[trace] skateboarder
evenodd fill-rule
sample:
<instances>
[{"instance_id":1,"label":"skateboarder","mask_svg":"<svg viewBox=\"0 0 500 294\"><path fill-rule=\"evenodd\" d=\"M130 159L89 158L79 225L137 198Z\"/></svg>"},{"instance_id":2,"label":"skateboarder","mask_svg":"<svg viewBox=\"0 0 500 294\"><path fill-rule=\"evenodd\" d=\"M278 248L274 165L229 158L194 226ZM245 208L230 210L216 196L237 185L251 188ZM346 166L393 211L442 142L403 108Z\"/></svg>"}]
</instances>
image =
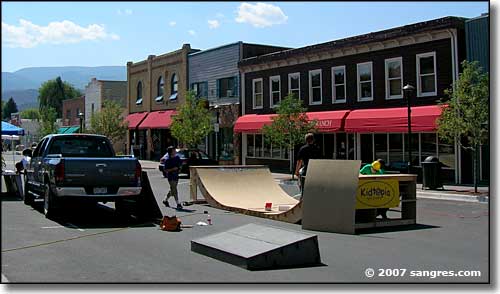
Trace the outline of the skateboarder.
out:
<instances>
[{"instance_id":1,"label":"skateboarder","mask_svg":"<svg viewBox=\"0 0 500 294\"><path fill-rule=\"evenodd\" d=\"M300 148L298 154L297 158L298 160L296 166L295 175L300 178L300 184L301 194L303 194L305 178L307 171L307 167L310 159L316 159L320 158L320 152L319 147L314 144L314 136L312 133L308 133L305 137L306 144Z\"/></svg>"},{"instance_id":2,"label":"skateboarder","mask_svg":"<svg viewBox=\"0 0 500 294\"><path fill-rule=\"evenodd\" d=\"M163 201L165 206L169 207L168 199L173 196L175 200L177 205L177 209L182 209L182 205L179 203L178 196L177 188L179 177L179 171L182 163L181 159L177 156L175 148L171 146L167 148L168 158L165 160L164 169L167 173L167 177L169 184L170 190Z\"/></svg>"}]
</instances>

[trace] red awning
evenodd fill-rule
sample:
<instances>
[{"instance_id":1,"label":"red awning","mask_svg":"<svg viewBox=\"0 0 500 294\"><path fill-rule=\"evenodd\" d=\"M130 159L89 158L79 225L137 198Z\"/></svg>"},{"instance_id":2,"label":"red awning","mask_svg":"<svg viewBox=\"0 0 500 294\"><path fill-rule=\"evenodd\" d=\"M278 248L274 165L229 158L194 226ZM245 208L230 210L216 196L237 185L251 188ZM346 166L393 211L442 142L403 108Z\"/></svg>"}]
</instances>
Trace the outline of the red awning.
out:
<instances>
[{"instance_id":1,"label":"red awning","mask_svg":"<svg viewBox=\"0 0 500 294\"><path fill-rule=\"evenodd\" d=\"M308 112L306 113L310 121L315 119L318 121L317 126L319 132L337 132L341 130L343 125L343 121L349 112L349 110L343 110L339 111ZM260 132L264 125L268 125L272 123L272 117L276 116L276 114L259 115L257 114L249 114L238 118L233 129L235 133L256 133Z\"/></svg>"},{"instance_id":2,"label":"red awning","mask_svg":"<svg viewBox=\"0 0 500 294\"><path fill-rule=\"evenodd\" d=\"M398 108L366 109L354 110L350 112L346 119L344 128L346 132L354 132L387 133L392 132L403 133L407 133L408 129L408 120L407 107L401 107ZM417 132L432 132L437 130L436 121L441 114L441 106L435 105L431 106L421 106L411 107L411 121L412 131Z\"/></svg>"},{"instance_id":3,"label":"red awning","mask_svg":"<svg viewBox=\"0 0 500 294\"><path fill-rule=\"evenodd\" d=\"M141 129L168 129L170 126L172 122L172 115L175 114L175 110L166 110L164 111L158 111L150 112L149 114L139 126L138 128Z\"/></svg>"},{"instance_id":4,"label":"red awning","mask_svg":"<svg viewBox=\"0 0 500 294\"><path fill-rule=\"evenodd\" d=\"M135 129L144 119L148 114L147 112L141 112L139 113L132 113L127 116L125 120L129 122L128 127L130 129Z\"/></svg>"}]
</instances>

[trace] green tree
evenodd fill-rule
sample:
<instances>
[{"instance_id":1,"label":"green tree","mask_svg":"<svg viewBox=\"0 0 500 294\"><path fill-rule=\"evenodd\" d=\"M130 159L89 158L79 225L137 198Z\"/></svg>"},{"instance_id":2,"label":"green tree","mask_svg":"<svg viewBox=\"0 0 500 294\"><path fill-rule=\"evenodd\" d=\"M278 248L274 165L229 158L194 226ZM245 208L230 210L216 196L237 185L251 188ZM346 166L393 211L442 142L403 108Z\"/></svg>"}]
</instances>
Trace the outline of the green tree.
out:
<instances>
[{"instance_id":1,"label":"green tree","mask_svg":"<svg viewBox=\"0 0 500 294\"><path fill-rule=\"evenodd\" d=\"M443 107L443 112L437 122L438 128L438 134L440 138L447 142L454 142L456 140L461 148L472 151L473 155L474 171L474 185L475 191L477 194L478 156L480 146L488 141L489 100L489 74L483 73L477 62L462 61L463 71L453 85L452 89L445 91L451 100L440 103L449 105Z\"/></svg>"},{"instance_id":2,"label":"green tree","mask_svg":"<svg viewBox=\"0 0 500 294\"><path fill-rule=\"evenodd\" d=\"M290 156L292 179L294 174L294 160L293 156L295 145L303 143L305 135L310 132L315 132L317 120L309 121L306 112L307 109L303 106L303 102L294 95L290 94L281 101L276 110L277 116L273 117L272 124L263 126L263 134L266 141L269 142L275 146L282 146L288 148Z\"/></svg>"},{"instance_id":3,"label":"green tree","mask_svg":"<svg viewBox=\"0 0 500 294\"><path fill-rule=\"evenodd\" d=\"M13 97L9 97L11 98L3 105L2 112L2 117L5 121L5 119L10 119L12 113L14 113L18 112L18 109Z\"/></svg>"},{"instance_id":4,"label":"green tree","mask_svg":"<svg viewBox=\"0 0 500 294\"><path fill-rule=\"evenodd\" d=\"M22 111L21 112L20 114L21 118L30 119L40 119L40 113L38 109L34 108L29 108L31 109L26 109Z\"/></svg>"},{"instance_id":5,"label":"green tree","mask_svg":"<svg viewBox=\"0 0 500 294\"><path fill-rule=\"evenodd\" d=\"M105 100L102 107L101 111L95 113L91 116L90 121L90 128L87 132L103 135L109 138L112 143L126 136L126 134L128 127L128 122L123 119L122 115L124 111L117 102L110 100Z\"/></svg>"},{"instance_id":6,"label":"green tree","mask_svg":"<svg viewBox=\"0 0 500 294\"><path fill-rule=\"evenodd\" d=\"M50 107L46 107L40 113L40 133L41 137L43 137L49 134L52 134L57 133L56 121L57 117L56 111L54 108Z\"/></svg>"},{"instance_id":7,"label":"green tree","mask_svg":"<svg viewBox=\"0 0 500 294\"><path fill-rule=\"evenodd\" d=\"M183 144L188 147L196 147L212 130L211 117L209 110L205 108L206 102L205 100L196 99L194 94L191 90L186 93L186 102L178 109L177 114L173 118L171 128L172 135L176 138Z\"/></svg>"},{"instance_id":8,"label":"green tree","mask_svg":"<svg viewBox=\"0 0 500 294\"><path fill-rule=\"evenodd\" d=\"M39 94L38 99L39 101L40 111L47 107L51 107L55 109L58 118L62 118L62 101L68 99L76 98L82 95L80 91L67 82L62 81L60 77L53 80L49 80L43 83L39 89Z\"/></svg>"}]
</instances>

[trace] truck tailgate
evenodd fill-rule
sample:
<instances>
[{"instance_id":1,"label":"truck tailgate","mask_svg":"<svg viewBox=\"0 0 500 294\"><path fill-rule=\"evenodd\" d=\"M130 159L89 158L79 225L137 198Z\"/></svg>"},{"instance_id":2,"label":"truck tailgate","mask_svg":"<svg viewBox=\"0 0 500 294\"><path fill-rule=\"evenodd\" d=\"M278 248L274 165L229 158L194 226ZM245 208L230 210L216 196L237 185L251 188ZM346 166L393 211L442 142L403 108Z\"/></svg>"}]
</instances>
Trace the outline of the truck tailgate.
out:
<instances>
[{"instance_id":1,"label":"truck tailgate","mask_svg":"<svg viewBox=\"0 0 500 294\"><path fill-rule=\"evenodd\" d=\"M64 179L63 186L70 187L84 187L90 190L96 187L107 187L108 193L113 193L113 190L123 187L135 187L141 184L136 176L136 166L139 162L134 158L64 158Z\"/></svg>"}]
</instances>

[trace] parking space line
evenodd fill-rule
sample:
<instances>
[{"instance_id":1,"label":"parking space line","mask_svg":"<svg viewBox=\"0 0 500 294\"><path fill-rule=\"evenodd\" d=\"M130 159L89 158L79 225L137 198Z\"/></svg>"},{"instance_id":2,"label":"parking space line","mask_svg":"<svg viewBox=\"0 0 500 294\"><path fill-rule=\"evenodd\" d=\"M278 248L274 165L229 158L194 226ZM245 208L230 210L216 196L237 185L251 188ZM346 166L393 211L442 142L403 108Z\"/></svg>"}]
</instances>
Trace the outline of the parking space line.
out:
<instances>
[{"instance_id":1,"label":"parking space line","mask_svg":"<svg viewBox=\"0 0 500 294\"><path fill-rule=\"evenodd\" d=\"M71 228L77 229L79 231L84 232L85 230L80 228L75 225L70 223L66 223L67 226Z\"/></svg>"},{"instance_id":2,"label":"parking space line","mask_svg":"<svg viewBox=\"0 0 500 294\"><path fill-rule=\"evenodd\" d=\"M4 283L8 283L9 281L5 276L4 274L1 274L1 282Z\"/></svg>"},{"instance_id":3,"label":"parking space line","mask_svg":"<svg viewBox=\"0 0 500 294\"><path fill-rule=\"evenodd\" d=\"M64 228L64 226L44 226L46 227L41 227L41 229L47 229L60 228Z\"/></svg>"}]
</instances>

